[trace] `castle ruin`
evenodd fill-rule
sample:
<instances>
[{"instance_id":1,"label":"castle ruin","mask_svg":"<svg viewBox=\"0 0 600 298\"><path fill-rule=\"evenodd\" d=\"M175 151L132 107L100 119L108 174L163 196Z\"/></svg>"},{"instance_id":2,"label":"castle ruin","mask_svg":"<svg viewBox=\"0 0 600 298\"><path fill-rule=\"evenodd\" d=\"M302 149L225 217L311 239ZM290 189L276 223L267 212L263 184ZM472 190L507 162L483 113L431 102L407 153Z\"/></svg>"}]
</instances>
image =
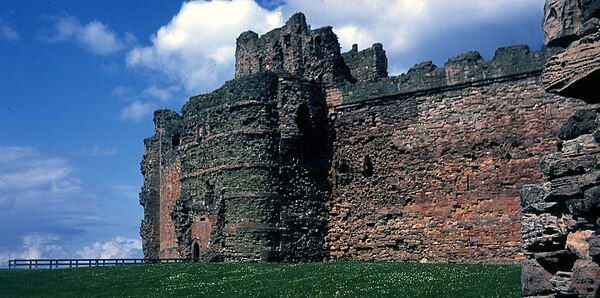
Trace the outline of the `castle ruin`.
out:
<instances>
[{"instance_id":1,"label":"castle ruin","mask_svg":"<svg viewBox=\"0 0 600 298\"><path fill-rule=\"evenodd\" d=\"M579 58L577 69L592 68L573 79L569 76L577 71L552 70L562 64L565 47L598 28L597 0L547 0L545 15L545 47L537 53L522 45L498 49L493 59L487 62L475 51L449 59L442 68L428 62L417 64L405 74L388 77L386 52L381 44L359 51L357 45L344 54L331 27L310 30L303 14L294 14L284 26L260 36L253 32L244 32L237 38L235 78L211 93L191 97L179 113L165 109L154 112L155 135L146 139L142 168L144 183L139 199L145 210L141 230L145 258L191 258L210 261L322 261L353 260L512 263L536 261L539 248L526 236L522 242L521 222L547 211L531 208L526 190L549 179L575 173L557 166L540 169L540 157L564 154L568 147L562 126L574 115L595 123L596 115L575 113L589 105L588 90L597 82L598 54L597 40L578 42L594 50L594 64ZM598 235L597 208L592 206L586 212L585 233ZM600 167L595 158L582 171L596 173ZM599 147L594 138L587 137L583 148ZM544 288L526 295L546 294L556 290ZM579 15L565 11L573 7L579 9ZM583 131L593 136L596 126ZM600 185L598 178L585 186Z\"/></svg>"}]
</instances>

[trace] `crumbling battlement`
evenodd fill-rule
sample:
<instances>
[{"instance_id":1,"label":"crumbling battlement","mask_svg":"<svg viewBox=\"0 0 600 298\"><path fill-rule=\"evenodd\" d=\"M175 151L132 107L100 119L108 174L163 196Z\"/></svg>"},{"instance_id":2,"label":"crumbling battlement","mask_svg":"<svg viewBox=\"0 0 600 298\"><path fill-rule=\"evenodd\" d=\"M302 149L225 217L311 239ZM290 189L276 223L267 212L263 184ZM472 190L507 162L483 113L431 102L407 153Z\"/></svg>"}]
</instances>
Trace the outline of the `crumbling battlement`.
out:
<instances>
[{"instance_id":1,"label":"crumbling battlement","mask_svg":"<svg viewBox=\"0 0 600 298\"><path fill-rule=\"evenodd\" d=\"M338 88L338 98L330 101L330 105L341 107L376 100L385 100L385 98L401 95L407 95L423 93L434 93L452 89L460 89L470 85L483 85L495 82L509 81L529 76L534 77L539 76L548 58L557 53L557 49L548 49L538 52L531 52L527 46L518 45L498 49L493 59L489 61L485 61L478 52L469 52L449 59L444 66L439 68L430 61L421 63L414 66L405 74L385 78L381 76L379 80L361 81L353 85L345 85Z\"/></svg>"},{"instance_id":2,"label":"crumbling battlement","mask_svg":"<svg viewBox=\"0 0 600 298\"><path fill-rule=\"evenodd\" d=\"M146 151L141 165L145 183L139 198L146 211L141 231L146 256L181 256L208 260L267 261L377 260L408 261L513 263L522 260L519 227L521 214L518 189L525 184L541 182L543 176L538 166L539 156L556 151L556 138L562 122L583 105L582 101L546 93L540 77L544 63L555 51L532 52L525 46L500 48L492 60L486 61L475 51L452 58L441 68L430 62L418 64L401 76L387 77L387 57L380 43L359 52L357 47L342 55L337 38L330 27L310 30L303 14L295 14L283 27L259 36L252 32L243 32L237 40L235 78L211 93L192 97L183 107L181 117L174 112L157 112L155 136L146 140Z\"/></svg>"},{"instance_id":3,"label":"crumbling battlement","mask_svg":"<svg viewBox=\"0 0 600 298\"><path fill-rule=\"evenodd\" d=\"M351 50L342 54L343 59L345 64L350 68L352 77L359 82L374 81L388 76L387 67L388 69L388 63L386 54L381 43L374 43L371 48L368 48L358 52L358 45L354 44Z\"/></svg>"},{"instance_id":4,"label":"crumbling battlement","mask_svg":"<svg viewBox=\"0 0 600 298\"><path fill-rule=\"evenodd\" d=\"M284 72L310 80L314 80L323 85L343 84L353 80L348 67L343 63L343 59L340 53L340 46L336 36L333 32L331 27L325 27L313 30L309 30L304 14L298 13L292 16L282 28L272 30L259 38L257 34L251 31L243 32L237 40L236 53L236 78L263 71Z\"/></svg>"}]
</instances>

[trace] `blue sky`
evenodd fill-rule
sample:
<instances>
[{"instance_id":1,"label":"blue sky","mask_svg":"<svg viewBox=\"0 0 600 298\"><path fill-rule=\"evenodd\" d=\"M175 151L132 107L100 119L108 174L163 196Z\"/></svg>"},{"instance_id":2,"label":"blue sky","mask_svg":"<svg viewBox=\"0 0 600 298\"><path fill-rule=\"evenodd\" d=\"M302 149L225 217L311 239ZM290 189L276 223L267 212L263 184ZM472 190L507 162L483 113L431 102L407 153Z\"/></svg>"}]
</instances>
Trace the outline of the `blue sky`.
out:
<instances>
[{"instance_id":1,"label":"blue sky","mask_svg":"<svg viewBox=\"0 0 600 298\"><path fill-rule=\"evenodd\" d=\"M138 233L142 213L137 194L142 184L139 164L143 151L143 139L153 134L152 111L158 108L169 108L179 111L189 96L212 91L233 75L235 37L249 29L261 33L282 25L293 12L304 11L312 28L332 25L345 52L356 42L361 49L379 41L387 51L391 74L400 74L419 62L430 60L440 66L450 57L471 50L479 50L486 59L492 59L496 47L527 43L533 50L539 50L542 42L540 24L544 0L428 0L374 0L370 1L342 0L303 1L299 0L183 2L171 1L39 1L7 0L0 2L0 262L5 265L8 258L75 257L141 257L141 243Z\"/></svg>"}]
</instances>

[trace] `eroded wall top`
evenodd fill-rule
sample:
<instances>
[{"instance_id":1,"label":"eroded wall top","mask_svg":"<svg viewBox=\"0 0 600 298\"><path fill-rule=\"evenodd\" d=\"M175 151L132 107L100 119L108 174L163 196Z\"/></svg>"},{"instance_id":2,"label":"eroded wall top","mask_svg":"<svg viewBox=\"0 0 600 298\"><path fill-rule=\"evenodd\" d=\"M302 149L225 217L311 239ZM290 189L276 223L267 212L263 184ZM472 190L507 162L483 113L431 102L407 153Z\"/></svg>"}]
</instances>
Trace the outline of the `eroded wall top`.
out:
<instances>
[{"instance_id":1,"label":"eroded wall top","mask_svg":"<svg viewBox=\"0 0 600 298\"><path fill-rule=\"evenodd\" d=\"M236 47L236 78L263 71L286 72L296 76L314 80L324 85L348 82L352 80L349 68L343 62L337 37L333 32L331 27L325 27L313 30L309 29L304 14L296 13L286 22L285 26L273 30L260 37L255 33L251 31L244 32L238 37Z\"/></svg>"}]
</instances>

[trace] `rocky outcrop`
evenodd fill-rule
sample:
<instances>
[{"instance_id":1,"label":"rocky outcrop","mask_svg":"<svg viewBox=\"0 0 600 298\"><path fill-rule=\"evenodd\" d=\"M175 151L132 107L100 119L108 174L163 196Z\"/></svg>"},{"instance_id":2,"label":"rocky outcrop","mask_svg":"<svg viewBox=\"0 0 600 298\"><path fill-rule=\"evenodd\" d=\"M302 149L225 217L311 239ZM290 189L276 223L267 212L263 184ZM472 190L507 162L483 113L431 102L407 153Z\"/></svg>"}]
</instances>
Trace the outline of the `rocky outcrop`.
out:
<instances>
[{"instance_id":1,"label":"rocky outcrop","mask_svg":"<svg viewBox=\"0 0 600 298\"><path fill-rule=\"evenodd\" d=\"M571 44L565 51L555 56L550 59L542 77L548 92L554 92L566 96L570 96L584 99L591 103L596 103L600 102L596 91L600 77L600 32L597 28L594 33L584 37Z\"/></svg>"},{"instance_id":2,"label":"rocky outcrop","mask_svg":"<svg viewBox=\"0 0 600 298\"><path fill-rule=\"evenodd\" d=\"M587 109L578 111L564 124L559 133L558 152L543 157L540 164L547 183L538 186L530 185L521 189L522 204L525 213L522 219L523 243L528 259L524 264L522 275L524 296L545 295L552 297L600 297L600 271L598 253L600 234L600 120L597 105ZM541 78L547 91L580 98L589 103L597 103L600 93L597 87L600 71L599 15L600 1L590 0L547 0L545 10L544 27L545 41L548 46L564 46L566 50L550 58ZM525 282L530 280L540 281L536 283ZM559 218L564 219L561 226Z\"/></svg>"},{"instance_id":3,"label":"rocky outcrop","mask_svg":"<svg viewBox=\"0 0 600 298\"><path fill-rule=\"evenodd\" d=\"M600 5L598 1L594 0L547 0L545 4L542 25L544 36L544 45L551 46L567 47L573 42L585 36L598 30L600 23L599 17L600 15Z\"/></svg>"},{"instance_id":4,"label":"rocky outcrop","mask_svg":"<svg viewBox=\"0 0 600 298\"><path fill-rule=\"evenodd\" d=\"M562 127L560 137L562 142L561 149L556 153L544 157L541 163L543 172L548 182L542 185L529 185L521 188L521 203L525 213L521 221L522 241L523 247L528 253L529 260L525 262L522 274L524 295L576 295L580 297L596 297L600 277L597 273L598 260L596 247L600 233L599 219L600 215L600 207L597 203L600 186L600 164L598 160L600 153L600 145L592 135L599 130L597 109L578 112ZM534 279L537 283L525 282Z\"/></svg>"}]
</instances>

